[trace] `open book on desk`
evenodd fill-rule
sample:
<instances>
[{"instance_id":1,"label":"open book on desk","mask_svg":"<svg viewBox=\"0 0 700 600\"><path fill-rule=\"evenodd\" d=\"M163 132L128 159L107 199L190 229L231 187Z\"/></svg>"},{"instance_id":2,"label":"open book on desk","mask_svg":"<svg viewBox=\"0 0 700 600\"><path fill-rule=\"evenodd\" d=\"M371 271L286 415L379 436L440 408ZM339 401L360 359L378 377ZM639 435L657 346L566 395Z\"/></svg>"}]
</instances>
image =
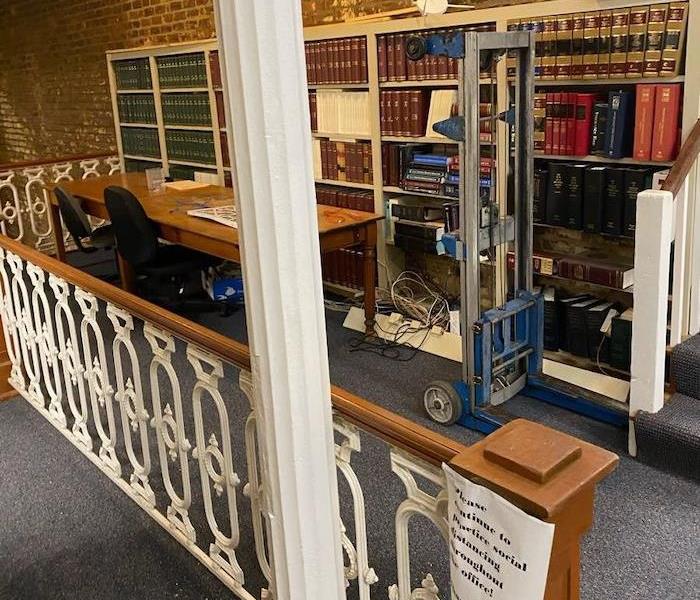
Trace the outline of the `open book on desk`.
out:
<instances>
[{"instance_id":1,"label":"open book on desk","mask_svg":"<svg viewBox=\"0 0 700 600\"><path fill-rule=\"evenodd\" d=\"M192 209L187 211L188 215L211 220L233 228L237 228L237 215L235 205L226 205L226 206Z\"/></svg>"}]
</instances>

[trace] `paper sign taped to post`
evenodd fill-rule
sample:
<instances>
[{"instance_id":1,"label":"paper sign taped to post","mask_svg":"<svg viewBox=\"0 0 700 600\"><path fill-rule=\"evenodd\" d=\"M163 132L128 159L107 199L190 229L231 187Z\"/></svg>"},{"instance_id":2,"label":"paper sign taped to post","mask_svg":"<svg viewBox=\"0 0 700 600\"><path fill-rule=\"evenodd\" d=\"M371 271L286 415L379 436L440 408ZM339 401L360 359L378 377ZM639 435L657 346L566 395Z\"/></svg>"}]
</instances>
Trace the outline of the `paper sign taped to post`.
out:
<instances>
[{"instance_id":1,"label":"paper sign taped to post","mask_svg":"<svg viewBox=\"0 0 700 600\"><path fill-rule=\"evenodd\" d=\"M449 502L448 510L451 575L453 597L457 600L542 600L544 596L555 525L538 520L529 515L488 489L474 484L446 465L442 465L447 477Z\"/></svg>"}]
</instances>

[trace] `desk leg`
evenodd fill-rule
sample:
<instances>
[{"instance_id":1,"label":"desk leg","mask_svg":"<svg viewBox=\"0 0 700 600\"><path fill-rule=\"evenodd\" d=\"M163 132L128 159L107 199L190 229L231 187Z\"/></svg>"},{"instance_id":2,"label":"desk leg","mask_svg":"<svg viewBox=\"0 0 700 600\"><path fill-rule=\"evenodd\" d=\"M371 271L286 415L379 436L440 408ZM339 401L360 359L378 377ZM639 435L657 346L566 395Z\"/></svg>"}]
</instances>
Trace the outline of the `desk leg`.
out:
<instances>
[{"instance_id":1,"label":"desk leg","mask_svg":"<svg viewBox=\"0 0 700 600\"><path fill-rule=\"evenodd\" d=\"M56 254L56 258L62 262L66 263L66 255L60 211L58 205L54 204L51 201L49 204L50 208L49 212L53 233L54 231Z\"/></svg>"},{"instance_id":2,"label":"desk leg","mask_svg":"<svg viewBox=\"0 0 700 600\"><path fill-rule=\"evenodd\" d=\"M131 264L122 258L122 257L118 251L116 252L122 289L132 294L136 292L136 277L135 272Z\"/></svg>"},{"instance_id":3,"label":"desk leg","mask_svg":"<svg viewBox=\"0 0 700 600\"><path fill-rule=\"evenodd\" d=\"M363 252L363 276L364 298L365 324L366 332L370 333L374 331L376 300L376 260L377 226L375 221L365 226L365 241L362 248Z\"/></svg>"}]
</instances>

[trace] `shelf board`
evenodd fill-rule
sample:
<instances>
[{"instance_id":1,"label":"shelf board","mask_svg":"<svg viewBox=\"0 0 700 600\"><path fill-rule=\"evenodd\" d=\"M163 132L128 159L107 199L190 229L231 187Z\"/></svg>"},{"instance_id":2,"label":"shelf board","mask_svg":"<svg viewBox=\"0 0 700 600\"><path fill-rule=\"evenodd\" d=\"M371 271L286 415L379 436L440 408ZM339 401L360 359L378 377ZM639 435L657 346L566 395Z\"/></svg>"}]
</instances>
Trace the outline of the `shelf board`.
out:
<instances>
[{"instance_id":1,"label":"shelf board","mask_svg":"<svg viewBox=\"0 0 700 600\"><path fill-rule=\"evenodd\" d=\"M117 90L116 93L119 94L152 94L154 90L150 89L123 89L121 90Z\"/></svg>"},{"instance_id":2,"label":"shelf board","mask_svg":"<svg viewBox=\"0 0 700 600\"><path fill-rule=\"evenodd\" d=\"M335 186L353 188L371 190L375 189L373 184L358 183L356 182L341 181L325 179L316 179L314 183L331 185Z\"/></svg>"},{"instance_id":3,"label":"shelf board","mask_svg":"<svg viewBox=\"0 0 700 600\"><path fill-rule=\"evenodd\" d=\"M327 139L348 141L359 140L371 140L371 134L349 134L339 133L317 132L312 132L312 137L318 139Z\"/></svg>"},{"instance_id":4,"label":"shelf board","mask_svg":"<svg viewBox=\"0 0 700 600\"><path fill-rule=\"evenodd\" d=\"M635 239L633 237L611 234L600 232L592 232L579 229L575 229L557 225L553 225L545 223L533 223L533 227L549 229L554 229L580 233L589 236L599 236L610 240L630 242L630 244L634 244Z\"/></svg>"},{"instance_id":5,"label":"shelf board","mask_svg":"<svg viewBox=\"0 0 700 600\"><path fill-rule=\"evenodd\" d=\"M458 80L454 79L432 79L430 80L412 80L379 82L379 88L404 88L427 87L458 87ZM490 79L480 79L480 85L489 85L494 82Z\"/></svg>"},{"instance_id":6,"label":"shelf board","mask_svg":"<svg viewBox=\"0 0 700 600\"><path fill-rule=\"evenodd\" d=\"M170 164L186 166L199 167L209 169L217 169L217 164L209 164L194 162L193 161L175 160L169 159L168 162Z\"/></svg>"},{"instance_id":7,"label":"shelf board","mask_svg":"<svg viewBox=\"0 0 700 600\"><path fill-rule=\"evenodd\" d=\"M124 122L120 122L120 127L143 128L148 128L157 129L159 125L151 123L144 123Z\"/></svg>"},{"instance_id":8,"label":"shelf board","mask_svg":"<svg viewBox=\"0 0 700 600\"><path fill-rule=\"evenodd\" d=\"M457 201L459 198L451 196L443 195L437 195L420 192L411 191L405 190L399 187L391 186L384 186L383 188L384 192L389 193L395 193L431 198L439 200L452 200Z\"/></svg>"},{"instance_id":9,"label":"shelf board","mask_svg":"<svg viewBox=\"0 0 700 600\"><path fill-rule=\"evenodd\" d=\"M632 294L634 290L634 285L623 289L605 285L596 283L563 277L557 275L553 275L537 273L533 273L533 276L560 281L567 282L595 287L628 294Z\"/></svg>"},{"instance_id":10,"label":"shelf board","mask_svg":"<svg viewBox=\"0 0 700 600\"><path fill-rule=\"evenodd\" d=\"M326 291L333 293L339 296L350 298L358 298L364 295L362 290L353 288L339 284L328 281L323 281L323 286Z\"/></svg>"},{"instance_id":11,"label":"shelf board","mask_svg":"<svg viewBox=\"0 0 700 600\"><path fill-rule=\"evenodd\" d=\"M182 125L178 125L171 124L163 126L167 130L177 130L200 131L213 131L213 128L210 126L200 126Z\"/></svg>"},{"instance_id":12,"label":"shelf board","mask_svg":"<svg viewBox=\"0 0 700 600\"><path fill-rule=\"evenodd\" d=\"M579 86L621 85L633 85L641 83L645 84L672 83L681 83L685 81L685 77L681 75L676 77L665 77L643 78L638 77L632 78L589 79L549 80L539 79L535 79L535 87Z\"/></svg>"},{"instance_id":13,"label":"shelf board","mask_svg":"<svg viewBox=\"0 0 700 600\"><path fill-rule=\"evenodd\" d=\"M533 154L535 159L548 160L559 160L573 162L583 162L606 163L619 164L642 165L668 167L673 165L673 161L663 162L662 161L640 160L632 158L612 158L594 155L581 156L561 155Z\"/></svg>"},{"instance_id":14,"label":"shelf board","mask_svg":"<svg viewBox=\"0 0 700 600\"><path fill-rule=\"evenodd\" d=\"M124 154L124 158L127 159L143 161L158 163L162 163L162 158L158 157L154 157L142 156L138 155Z\"/></svg>"},{"instance_id":15,"label":"shelf board","mask_svg":"<svg viewBox=\"0 0 700 600\"><path fill-rule=\"evenodd\" d=\"M426 143L450 145L456 145L460 142L447 138L438 138L430 136L422 136L418 137L408 136L389 136L385 135L380 137L382 141L390 142L409 143L413 142L416 143ZM480 146L496 146L495 142L480 141Z\"/></svg>"},{"instance_id":16,"label":"shelf board","mask_svg":"<svg viewBox=\"0 0 700 600\"><path fill-rule=\"evenodd\" d=\"M588 370L592 370L600 373L597 362L587 357L581 357L559 350L560 351L543 350L543 357L546 359L576 367ZM602 369L614 376L624 379L629 379L630 375L628 371L617 369L605 363L600 362Z\"/></svg>"},{"instance_id":17,"label":"shelf board","mask_svg":"<svg viewBox=\"0 0 700 600\"><path fill-rule=\"evenodd\" d=\"M161 94L166 93L181 93L208 92L210 88L206 87L186 87L168 88L164 88L162 86L160 90Z\"/></svg>"},{"instance_id":18,"label":"shelf board","mask_svg":"<svg viewBox=\"0 0 700 600\"><path fill-rule=\"evenodd\" d=\"M369 90L369 83L337 83L335 84L309 84L308 89L352 89Z\"/></svg>"}]
</instances>

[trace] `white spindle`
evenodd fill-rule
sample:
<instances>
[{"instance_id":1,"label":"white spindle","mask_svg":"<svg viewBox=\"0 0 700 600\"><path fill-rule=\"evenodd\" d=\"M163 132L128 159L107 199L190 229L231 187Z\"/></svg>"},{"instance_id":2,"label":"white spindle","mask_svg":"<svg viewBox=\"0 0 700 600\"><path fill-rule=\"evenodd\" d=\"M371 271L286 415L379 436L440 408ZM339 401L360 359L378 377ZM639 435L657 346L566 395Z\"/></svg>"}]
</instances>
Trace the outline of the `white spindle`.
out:
<instances>
[{"instance_id":1,"label":"white spindle","mask_svg":"<svg viewBox=\"0 0 700 600\"><path fill-rule=\"evenodd\" d=\"M1 280L0 289L1 300L0 305L0 315L3 326L6 348L11 365L9 382L19 393L27 391L22 365L18 324L14 309L13 295L11 289L9 269L9 264L7 260L7 254L4 249L0 248L0 276Z\"/></svg>"},{"instance_id":2,"label":"white spindle","mask_svg":"<svg viewBox=\"0 0 700 600\"><path fill-rule=\"evenodd\" d=\"M44 182L46 175L45 167L41 166L24 169L21 174L27 179L24 188L30 220L31 229L36 239L34 244L37 249L41 248L45 241L50 239L52 232L52 225L48 215L49 205L48 194L44 186Z\"/></svg>"},{"instance_id":3,"label":"white spindle","mask_svg":"<svg viewBox=\"0 0 700 600\"><path fill-rule=\"evenodd\" d=\"M0 194L4 189L9 190L12 196L12 200L6 199L0 209L0 217L3 219L0 222L0 231L3 235L7 235L13 239L21 241L24 237L24 225L22 217L22 209L18 189L14 182L17 173L11 171L0 172Z\"/></svg>"}]
</instances>

